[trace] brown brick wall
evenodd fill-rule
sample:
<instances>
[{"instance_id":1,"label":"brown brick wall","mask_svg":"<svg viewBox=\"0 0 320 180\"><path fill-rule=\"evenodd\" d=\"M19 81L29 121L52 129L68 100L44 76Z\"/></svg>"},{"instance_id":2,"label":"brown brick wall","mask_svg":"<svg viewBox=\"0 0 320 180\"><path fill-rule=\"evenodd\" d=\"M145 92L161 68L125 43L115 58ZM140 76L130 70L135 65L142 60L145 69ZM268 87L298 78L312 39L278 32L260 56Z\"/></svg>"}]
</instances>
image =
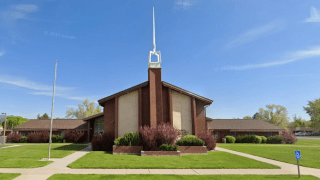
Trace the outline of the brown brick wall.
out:
<instances>
[{"instance_id":1,"label":"brown brick wall","mask_svg":"<svg viewBox=\"0 0 320 180\"><path fill-rule=\"evenodd\" d=\"M195 135L197 135L197 134L202 132L202 131L206 130L205 112L204 107L205 106L204 102L196 99L196 118L194 124L195 122Z\"/></svg>"},{"instance_id":2,"label":"brown brick wall","mask_svg":"<svg viewBox=\"0 0 320 180\"><path fill-rule=\"evenodd\" d=\"M113 148L113 154L140 154L143 148L142 146L118 146L114 145Z\"/></svg>"},{"instance_id":3,"label":"brown brick wall","mask_svg":"<svg viewBox=\"0 0 320 180\"><path fill-rule=\"evenodd\" d=\"M179 146L178 148L178 152L179 150L181 154L187 153L190 154L201 154L199 153L204 154L202 153L206 154L207 152L207 148L204 146Z\"/></svg>"},{"instance_id":4,"label":"brown brick wall","mask_svg":"<svg viewBox=\"0 0 320 180\"><path fill-rule=\"evenodd\" d=\"M176 151L141 151L141 156L180 156L180 152Z\"/></svg>"},{"instance_id":5,"label":"brown brick wall","mask_svg":"<svg viewBox=\"0 0 320 180\"><path fill-rule=\"evenodd\" d=\"M150 126L152 127L156 127L162 120L163 115L162 104L162 89L161 72L161 68L149 68L148 71L149 88L150 106Z\"/></svg>"},{"instance_id":6,"label":"brown brick wall","mask_svg":"<svg viewBox=\"0 0 320 180\"><path fill-rule=\"evenodd\" d=\"M150 106L149 91L149 86L146 86L142 88L142 126L150 126L150 108L149 104Z\"/></svg>"},{"instance_id":7,"label":"brown brick wall","mask_svg":"<svg viewBox=\"0 0 320 180\"><path fill-rule=\"evenodd\" d=\"M163 118L162 122L166 123L170 123L169 112L169 103L168 99L169 101L168 96L169 96L168 92L168 88L166 87L162 87L162 100L163 104L162 102L163 106Z\"/></svg>"},{"instance_id":8,"label":"brown brick wall","mask_svg":"<svg viewBox=\"0 0 320 180\"><path fill-rule=\"evenodd\" d=\"M106 102L105 101L104 108L104 130L105 132L109 132L113 133L115 132L114 125L116 123L112 122L115 120L115 99L113 99ZM94 131L93 127L94 129L93 119L92 124L90 124L90 128L91 127L93 131L91 132L95 132Z\"/></svg>"}]
</instances>

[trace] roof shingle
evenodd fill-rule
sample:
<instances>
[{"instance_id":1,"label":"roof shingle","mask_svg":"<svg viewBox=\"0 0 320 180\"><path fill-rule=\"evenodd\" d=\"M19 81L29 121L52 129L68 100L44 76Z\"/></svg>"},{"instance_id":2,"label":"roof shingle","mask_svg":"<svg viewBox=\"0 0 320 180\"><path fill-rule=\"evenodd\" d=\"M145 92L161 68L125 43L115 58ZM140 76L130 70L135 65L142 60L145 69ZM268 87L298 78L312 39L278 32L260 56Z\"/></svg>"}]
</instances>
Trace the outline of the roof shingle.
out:
<instances>
[{"instance_id":1,"label":"roof shingle","mask_svg":"<svg viewBox=\"0 0 320 180\"><path fill-rule=\"evenodd\" d=\"M57 130L76 129L87 130L87 122L80 119L53 119L53 123L52 128L53 130ZM14 130L19 131L41 130L45 129L49 130L50 128L51 120L49 119L32 119L23 124L18 126L19 127L14 128Z\"/></svg>"}]
</instances>

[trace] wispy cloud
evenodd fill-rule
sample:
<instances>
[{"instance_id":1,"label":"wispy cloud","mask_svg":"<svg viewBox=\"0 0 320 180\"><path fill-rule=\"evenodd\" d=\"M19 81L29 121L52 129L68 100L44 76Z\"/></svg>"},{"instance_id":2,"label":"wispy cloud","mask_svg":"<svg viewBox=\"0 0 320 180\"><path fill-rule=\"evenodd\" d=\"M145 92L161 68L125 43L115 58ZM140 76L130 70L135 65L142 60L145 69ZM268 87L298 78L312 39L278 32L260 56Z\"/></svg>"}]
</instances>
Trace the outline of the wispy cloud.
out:
<instances>
[{"instance_id":1,"label":"wispy cloud","mask_svg":"<svg viewBox=\"0 0 320 180\"><path fill-rule=\"evenodd\" d=\"M174 8L179 9L187 9L191 7L195 2L190 0L175 0L174 3Z\"/></svg>"},{"instance_id":2,"label":"wispy cloud","mask_svg":"<svg viewBox=\"0 0 320 180\"><path fill-rule=\"evenodd\" d=\"M231 48L235 46L253 41L263 36L263 35L267 35L281 30L284 29L285 25L285 22L283 21L276 21L271 23L255 28L250 30L242 34L236 38L236 39L229 43L227 45L228 48Z\"/></svg>"},{"instance_id":3,"label":"wispy cloud","mask_svg":"<svg viewBox=\"0 0 320 180\"><path fill-rule=\"evenodd\" d=\"M69 95L69 93L55 93L55 94L56 97L60 97L66 99L73 100L77 100L82 101L86 99L87 98L89 97L80 97ZM52 96L53 94L53 92L29 92L29 94L37 95Z\"/></svg>"},{"instance_id":4,"label":"wispy cloud","mask_svg":"<svg viewBox=\"0 0 320 180\"><path fill-rule=\"evenodd\" d=\"M315 47L308 50L296 51L291 53L287 55L283 58L281 60L267 63L255 64L244 65L238 66L228 66L217 69L215 70L223 70L221 71L228 70L244 70L260 68L267 68L269 67L282 65L295 62L295 61L304 60L310 58L316 57L320 57L320 45L319 47Z\"/></svg>"},{"instance_id":5,"label":"wispy cloud","mask_svg":"<svg viewBox=\"0 0 320 180\"><path fill-rule=\"evenodd\" d=\"M0 75L0 83L4 83L13 85L25 88L34 90L47 91L51 91L53 90L53 86L44 85L39 83L34 82L23 78L10 76L6 75ZM67 87L56 86L56 90L59 91L69 91L75 88Z\"/></svg>"},{"instance_id":6,"label":"wispy cloud","mask_svg":"<svg viewBox=\"0 0 320 180\"><path fill-rule=\"evenodd\" d=\"M2 51L1 53L0 51L0 57L4 55L6 53Z\"/></svg>"},{"instance_id":7,"label":"wispy cloud","mask_svg":"<svg viewBox=\"0 0 320 180\"><path fill-rule=\"evenodd\" d=\"M304 21L305 22L320 22L320 14L319 9L318 11L315 7L311 7L311 16Z\"/></svg>"}]
</instances>

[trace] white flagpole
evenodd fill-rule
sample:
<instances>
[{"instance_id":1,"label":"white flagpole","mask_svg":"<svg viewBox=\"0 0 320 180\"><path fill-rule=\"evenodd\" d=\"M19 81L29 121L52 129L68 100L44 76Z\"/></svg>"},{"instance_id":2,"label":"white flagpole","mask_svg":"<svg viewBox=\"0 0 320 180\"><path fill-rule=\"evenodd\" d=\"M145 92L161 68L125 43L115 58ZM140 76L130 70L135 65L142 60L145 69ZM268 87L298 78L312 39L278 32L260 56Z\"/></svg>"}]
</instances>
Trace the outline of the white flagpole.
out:
<instances>
[{"instance_id":1,"label":"white flagpole","mask_svg":"<svg viewBox=\"0 0 320 180\"><path fill-rule=\"evenodd\" d=\"M57 64L57 60L56 59L55 68L54 83L53 88L53 92L52 103L51 118L50 132L49 143L48 159L49 161L50 159L50 152L52 140L51 141L52 137L52 130L53 118L54 102L55 91L56 77Z\"/></svg>"}]
</instances>

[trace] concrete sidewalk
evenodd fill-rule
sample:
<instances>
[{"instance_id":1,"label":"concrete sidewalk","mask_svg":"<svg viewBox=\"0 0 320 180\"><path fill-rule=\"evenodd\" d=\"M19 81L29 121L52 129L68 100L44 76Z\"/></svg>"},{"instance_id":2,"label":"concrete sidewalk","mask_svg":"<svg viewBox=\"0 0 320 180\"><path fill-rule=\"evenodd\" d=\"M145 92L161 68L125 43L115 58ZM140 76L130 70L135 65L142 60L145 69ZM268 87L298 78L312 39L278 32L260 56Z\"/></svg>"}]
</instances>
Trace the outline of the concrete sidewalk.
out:
<instances>
[{"instance_id":1,"label":"concrete sidewalk","mask_svg":"<svg viewBox=\"0 0 320 180\"><path fill-rule=\"evenodd\" d=\"M268 159L256 156L234 151L229 150L217 147L216 150L223 151L234 154L257 160L263 162L279 166L282 168L280 169L71 169L66 166L71 163L80 158L91 151L91 147L88 147L80 151L74 153L61 159L53 159L54 162L44 167L28 169L8 168L0 168L0 173L21 173L22 175L14 179L17 180L44 180L55 174L159 174L182 175L225 175L229 174L240 175L248 174L257 175L277 175L292 174L297 175L297 166L290 164ZM301 167L301 175L312 175L320 178L320 169Z\"/></svg>"}]
</instances>

